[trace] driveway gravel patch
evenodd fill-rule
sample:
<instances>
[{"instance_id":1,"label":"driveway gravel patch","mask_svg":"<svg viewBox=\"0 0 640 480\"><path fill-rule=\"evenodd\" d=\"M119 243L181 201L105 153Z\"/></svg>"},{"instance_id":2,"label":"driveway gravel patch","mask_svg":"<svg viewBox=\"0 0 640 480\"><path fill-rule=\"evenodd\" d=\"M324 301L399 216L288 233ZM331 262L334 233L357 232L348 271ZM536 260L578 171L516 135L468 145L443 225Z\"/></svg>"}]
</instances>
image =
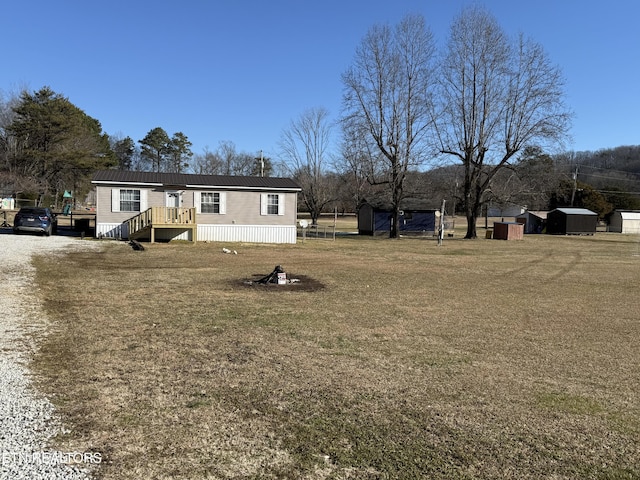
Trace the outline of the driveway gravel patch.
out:
<instances>
[{"instance_id":1,"label":"driveway gravel patch","mask_svg":"<svg viewBox=\"0 0 640 480\"><path fill-rule=\"evenodd\" d=\"M33 254L60 253L74 249L97 248L97 243L64 236L45 237L32 235L15 235L4 229L0 233L0 479L61 480L91 479L90 468L101 462L100 452L62 452L54 450L50 447L53 437L59 433L64 432L64 428L51 402L36 389L30 377L29 362L38 348L33 336L46 333L49 324L35 295L31 292L35 272L30 260Z\"/></svg>"}]
</instances>

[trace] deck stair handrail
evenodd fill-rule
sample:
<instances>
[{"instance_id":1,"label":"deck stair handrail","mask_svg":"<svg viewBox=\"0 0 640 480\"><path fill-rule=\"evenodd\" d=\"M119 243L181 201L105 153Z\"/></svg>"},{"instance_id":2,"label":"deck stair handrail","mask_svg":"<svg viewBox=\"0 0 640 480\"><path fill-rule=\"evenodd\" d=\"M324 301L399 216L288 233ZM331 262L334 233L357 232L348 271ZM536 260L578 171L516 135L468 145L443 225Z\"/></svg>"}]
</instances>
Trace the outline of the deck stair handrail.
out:
<instances>
[{"instance_id":1,"label":"deck stair handrail","mask_svg":"<svg viewBox=\"0 0 640 480\"><path fill-rule=\"evenodd\" d=\"M145 229L161 227L169 227L173 226L178 227L188 225L192 226L196 224L196 208L170 207L151 207L126 221L128 231L130 236Z\"/></svg>"}]
</instances>

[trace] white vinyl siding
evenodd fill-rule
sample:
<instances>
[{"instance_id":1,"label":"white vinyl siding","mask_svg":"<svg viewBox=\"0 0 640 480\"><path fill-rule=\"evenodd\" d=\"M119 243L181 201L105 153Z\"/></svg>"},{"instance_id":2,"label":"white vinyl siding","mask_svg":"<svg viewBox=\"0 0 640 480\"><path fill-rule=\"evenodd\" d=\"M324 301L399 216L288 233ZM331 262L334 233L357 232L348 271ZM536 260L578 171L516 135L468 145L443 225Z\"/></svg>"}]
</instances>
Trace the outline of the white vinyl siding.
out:
<instances>
[{"instance_id":1,"label":"white vinyl siding","mask_svg":"<svg viewBox=\"0 0 640 480\"><path fill-rule=\"evenodd\" d=\"M223 242L271 243L279 243L296 244L296 226L284 225L235 225L225 224L221 225L203 224L199 224L197 232L198 241Z\"/></svg>"},{"instance_id":2,"label":"white vinyl siding","mask_svg":"<svg viewBox=\"0 0 640 480\"><path fill-rule=\"evenodd\" d=\"M201 213L205 214L209 213L222 215L226 214L226 192L206 192L196 191L194 194L194 204L197 213Z\"/></svg>"},{"instance_id":3,"label":"white vinyl siding","mask_svg":"<svg viewBox=\"0 0 640 480\"><path fill-rule=\"evenodd\" d=\"M112 212L141 212L147 210L147 191L138 189L112 189Z\"/></svg>"},{"instance_id":4,"label":"white vinyl siding","mask_svg":"<svg viewBox=\"0 0 640 480\"><path fill-rule=\"evenodd\" d=\"M284 209L284 195L280 194L261 194L261 215L277 215L281 216L285 214Z\"/></svg>"}]
</instances>

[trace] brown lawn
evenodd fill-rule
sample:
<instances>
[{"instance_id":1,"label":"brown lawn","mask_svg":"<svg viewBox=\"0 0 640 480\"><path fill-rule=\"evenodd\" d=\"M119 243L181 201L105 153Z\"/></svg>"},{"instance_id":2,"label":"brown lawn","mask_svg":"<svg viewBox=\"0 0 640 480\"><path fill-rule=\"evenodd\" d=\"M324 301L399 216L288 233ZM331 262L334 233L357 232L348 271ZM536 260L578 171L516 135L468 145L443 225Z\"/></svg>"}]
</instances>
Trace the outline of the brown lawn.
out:
<instances>
[{"instance_id":1,"label":"brown lawn","mask_svg":"<svg viewBox=\"0 0 640 480\"><path fill-rule=\"evenodd\" d=\"M524 241L446 239L440 248L434 239L383 239L340 237L335 241L311 240L293 246L187 243L154 244L137 253L125 243L104 241L101 250L70 255L58 260L36 258L38 285L56 329L42 341L34 366L41 385L59 409L72 432L58 439L58 448L101 452L105 459L96 474L104 479L259 479L469 479L473 478L640 479L640 294L640 239L606 232L589 237L526 236ZM287 288L248 286L242 281L269 273L278 264L302 283ZM237 250L238 255L222 254L222 246Z\"/></svg>"}]
</instances>

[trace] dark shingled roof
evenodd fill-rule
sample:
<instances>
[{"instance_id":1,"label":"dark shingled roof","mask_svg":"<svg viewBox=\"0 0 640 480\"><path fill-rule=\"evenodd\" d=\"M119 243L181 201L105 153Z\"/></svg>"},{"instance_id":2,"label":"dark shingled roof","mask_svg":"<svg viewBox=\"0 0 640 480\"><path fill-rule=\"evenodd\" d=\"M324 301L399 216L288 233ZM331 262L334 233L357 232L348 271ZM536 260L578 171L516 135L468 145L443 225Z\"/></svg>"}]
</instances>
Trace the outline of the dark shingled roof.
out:
<instances>
[{"instance_id":1,"label":"dark shingled roof","mask_svg":"<svg viewBox=\"0 0 640 480\"><path fill-rule=\"evenodd\" d=\"M260 189L301 190L300 186L293 180L288 178L243 176L209 175L146 172L113 170L97 171L93 176L92 183L115 183L138 184L154 184L166 186L184 186L223 188Z\"/></svg>"}]
</instances>

